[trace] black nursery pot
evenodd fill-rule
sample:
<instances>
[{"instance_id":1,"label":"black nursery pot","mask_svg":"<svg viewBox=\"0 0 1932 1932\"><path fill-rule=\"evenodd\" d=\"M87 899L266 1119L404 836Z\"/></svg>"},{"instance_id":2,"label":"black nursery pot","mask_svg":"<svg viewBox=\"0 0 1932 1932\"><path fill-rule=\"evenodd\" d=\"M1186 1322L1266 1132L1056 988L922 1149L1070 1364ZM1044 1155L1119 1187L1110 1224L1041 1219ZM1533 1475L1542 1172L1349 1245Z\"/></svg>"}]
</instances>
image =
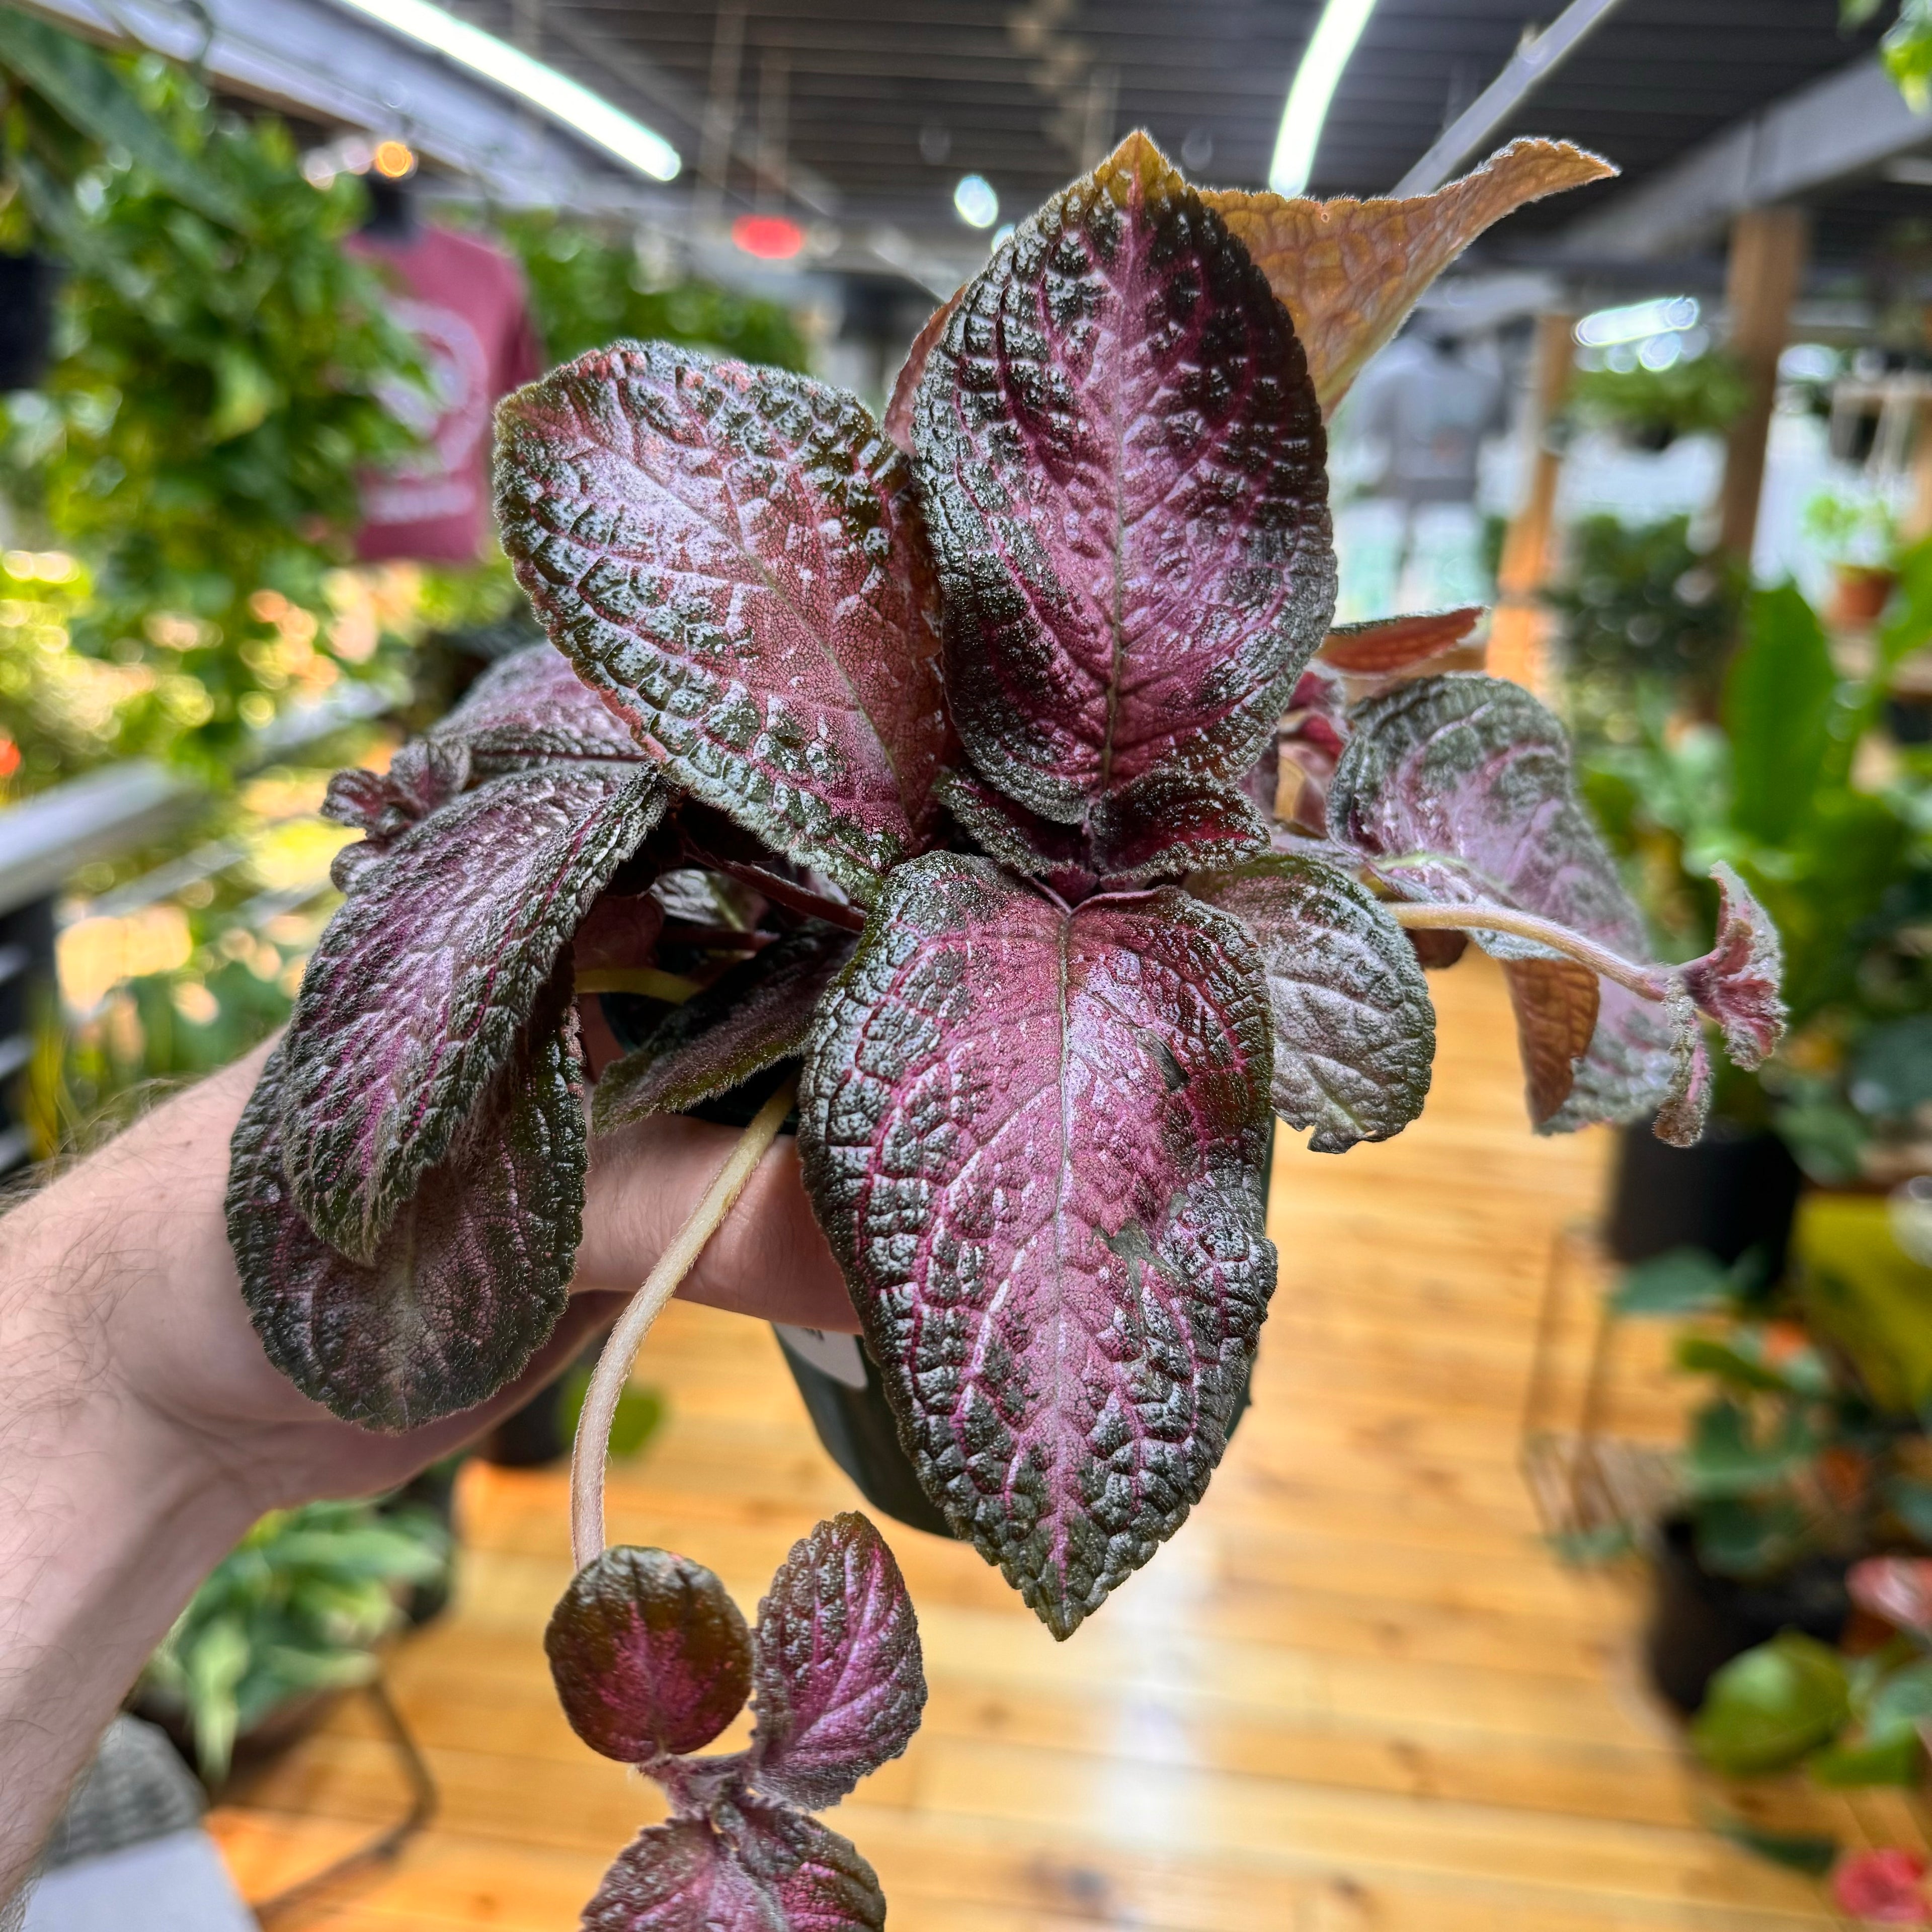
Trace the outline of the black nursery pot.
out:
<instances>
[{"instance_id":1,"label":"black nursery pot","mask_svg":"<svg viewBox=\"0 0 1932 1932\"><path fill-rule=\"evenodd\" d=\"M1790 1629L1828 1643L1837 1643L1850 1613L1844 1561L1814 1556L1770 1579L1750 1581L1711 1574L1699 1561L1692 1523L1678 1517L1661 1524L1652 1558L1653 1602L1645 1640L1646 1663L1652 1684L1664 1698L1687 1717L1701 1707L1710 1678L1730 1660Z\"/></svg>"},{"instance_id":2,"label":"black nursery pot","mask_svg":"<svg viewBox=\"0 0 1932 1932\"><path fill-rule=\"evenodd\" d=\"M39 254L0 254L0 393L31 388L40 381L50 357L56 270L52 260Z\"/></svg>"},{"instance_id":3,"label":"black nursery pot","mask_svg":"<svg viewBox=\"0 0 1932 1932\"><path fill-rule=\"evenodd\" d=\"M1728 1265L1754 1248L1764 1253L1771 1281L1782 1276L1802 1176L1787 1148L1775 1135L1714 1118L1696 1146L1678 1149L1657 1139L1647 1121L1623 1129L1606 1217L1606 1238L1613 1258L1627 1265L1686 1246L1704 1249Z\"/></svg>"},{"instance_id":4,"label":"black nursery pot","mask_svg":"<svg viewBox=\"0 0 1932 1932\"><path fill-rule=\"evenodd\" d=\"M926 1493L904 1447L876 1364L859 1336L773 1324L773 1331L824 1448L874 1509L914 1528L950 1538L954 1532ZM695 1117L742 1129L782 1082L797 1071L798 1061L780 1062L730 1091L691 1111ZM662 1007L638 995L601 995L605 1017L616 1039L628 1049L640 1043ZM1250 1389L1245 1383L1228 1430L1229 1440L1250 1404ZM1274 1123L1270 1122L1268 1168L1271 1186ZM784 1132L796 1130L796 1114L784 1123Z\"/></svg>"}]
</instances>

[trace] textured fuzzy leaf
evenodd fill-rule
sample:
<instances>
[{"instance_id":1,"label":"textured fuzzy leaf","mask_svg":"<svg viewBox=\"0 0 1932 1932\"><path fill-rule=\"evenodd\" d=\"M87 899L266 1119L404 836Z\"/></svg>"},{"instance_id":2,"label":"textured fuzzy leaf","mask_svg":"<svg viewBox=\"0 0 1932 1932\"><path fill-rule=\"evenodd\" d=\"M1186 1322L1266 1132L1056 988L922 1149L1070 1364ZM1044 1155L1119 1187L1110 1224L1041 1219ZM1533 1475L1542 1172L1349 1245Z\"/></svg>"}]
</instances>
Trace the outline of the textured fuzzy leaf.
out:
<instances>
[{"instance_id":1,"label":"textured fuzzy leaf","mask_svg":"<svg viewBox=\"0 0 1932 1932\"><path fill-rule=\"evenodd\" d=\"M1077 823L1094 802L1168 763L1210 778L1237 778L1260 751L1300 666L1324 634L1335 593L1322 428L1292 326L1246 254L1144 136L1137 134L1025 224L968 287L928 362L915 409L918 477L945 590L946 686L955 722L981 772L1035 812Z\"/></svg>"},{"instance_id":2,"label":"textured fuzzy leaf","mask_svg":"<svg viewBox=\"0 0 1932 1932\"><path fill-rule=\"evenodd\" d=\"M834 1805L865 1776L903 1752L918 1727L926 1696L916 1618L896 1562L875 1527L862 1515L847 1512L820 1525L794 1546L760 1606L755 1642L756 1726L750 1775L762 1793L808 1810Z\"/></svg>"},{"instance_id":3,"label":"textured fuzzy leaf","mask_svg":"<svg viewBox=\"0 0 1932 1932\"><path fill-rule=\"evenodd\" d=\"M684 1112L739 1084L766 1066L801 1049L823 994L849 957L855 942L853 934L814 922L755 953L664 1018L644 1046L604 1070L593 1096L596 1131L608 1132L658 1113Z\"/></svg>"},{"instance_id":4,"label":"textured fuzzy leaf","mask_svg":"<svg viewBox=\"0 0 1932 1932\"><path fill-rule=\"evenodd\" d=\"M1555 1116L1568 1098L1574 1083L1576 1064L1588 1051L1596 1028L1600 1000L1598 976L1588 968L1568 959L1528 958L1505 961L1503 965L1516 1022L1519 1050L1525 1073L1526 1101L1533 1124L1540 1126Z\"/></svg>"},{"instance_id":5,"label":"textured fuzzy leaf","mask_svg":"<svg viewBox=\"0 0 1932 1932\"><path fill-rule=\"evenodd\" d=\"M1474 606L1340 626L1331 629L1318 653L1322 662L1337 670L1358 677L1390 676L1412 671L1462 644L1486 614L1484 607Z\"/></svg>"},{"instance_id":6,"label":"textured fuzzy leaf","mask_svg":"<svg viewBox=\"0 0 1932 1932\"><path fill-rule=\"evenodd\" d=\"M1712 951L1682 969L1684 987L1699 1009L1719 1024L1731 1059L1746 1071L1754 1069L1776 1048L1784 1030L1787 1015L1780 994L1782 950L1779 936L1770 920L1732 867L1720 862L1712 872L1720 891L1717 938Z\"/></svg>"},{"instance_id":7,"label":"textured fuzzy leaf","mask_svg":"<svg viewBox=\"0 0 1932 1932\"><path fill-rule=\"evenodd\" d=\"M1220 1460L1274 1280L1274 1250L1262 1232L1270 1055L1267 992L1254 948L1236 921L1174 889L1090 899L1070 914L983 860L935 853L896 873L825 1010L808 1055L801 1101L800 1149L818 1215L842 1263L922 1481L954 1528L1000 1567L1058 1636L1065 1636L1179 1526Z\"/></svg>"},{"instance_id":8,"label":"textured fuzzy leaf","mask_svg":"<svg viewBox=\"0 0 1932 1932\"><path fill-rule=\"evenodd\" d=\"M639 762L646 756L622 718L579 677L568 660L549 644L538 644L503 658L481 676L459 704L433 728L428 736L431 745L462 746L482 776L536 764L582 759Z\"/></svg>"},{"instance_id":9,"label":"textured fuzzy leaf","mask_svg":"<svg viewBox=\"0 0 1932 1932\"><path fill-rule=\"evenodd\" d=\"M611 872L664 812L665 792L652 772L623 766L585 765L536 769L490 780L408 831L367 872L326 930L308 968L285 1043L284 1160L296 1203L315 1230L352 1258L368 1261L424 1171L444 1156L484 1083L509 1053L558 956Z\"/></svg>"},{"instance_id":10,"label":"textured fuzzy leaf","mask_svg":"<svg viewBox=\"0 0 1932 1932\"><path fill-rule=\"evenodd\" d=\"M1183 770L1166 768L1153 771L1096 804L1089 818L1090 836L1096 867L1103 879L1119 884L1178 878L1190 871L1230 867L1268 849L1270 825L1240 784L1201 778Z\"/></svg>"},{"instance_id":11,"label":"textured fuzzy leaf","mask_svg":"<svg viewBox=\"0 0 1932 1932\"><path fill-rule=\"evenodd\" d=\"M404 833L460 796L470 784L471 763L467 747L459 742L438 743L418 740L399 748L386 773L354 768L335 773L328 782L321 815L364 832L362 841L340 848L332 865L332 880L340 891L350 892Z\"/></svg>"},{"instance_id":12,"label":"textured fuzzy leaf","mask_svg":"<svg viewBox=\"0 0 1932 1932\"><path fill-rule=\"evenodd\" d=\"M271 1056L235 1133L226 1206L228 1232L250 1312L270 1360L304 1394L345 1419L384 1430L407 1430L481 1402L520 1372L562 1315L580 1235L586 1148L573 1018L549 1010L551 995L512 1052L441 1161L428 1169L367 1265L347 1259L312 1231L296 1208L284 1168L283 1043Z\"/></svg>"},{"instance_id":13,"label":"textured fuzzy leaf","mask_svg":"<svg viewBox=\"0 0 1932 1932\"><path fill-rule=\"evenodd\" d=\"M1374 858L1384 876L1412 897L1444 903L1498 902L1543 915L1640 961L1648 948L1644 922L1575 792L1567 739L1558 720L1518 685L1483 676L1455 674L1406 682L1356 709L1351 737L1330 783L1328 808L1331 836ZM1612 983L1601 986L1597 1029L1567 1102L1545 1125L1563 1131L1592 1121L1639 1118L1662 1101L1675 1076L1674 1022L1660 1006ZM1479 932L1477 942L1500 958L1541 956L1541 950L1509 936Z\"/></svg>"},{"instance_id":14,"label":"textured fuzzy leaf","mask_svg":"<svg viewBox=\"0 0 1932 1932\"><path fill-rule=\"evenodd\" d=\"M658 1549L620 1546L608 1549L576 1574L552 1615L544 1641L559 1696L574 1730L593 1750L622 1762L647 1765L663 1756L696 1750L716 1738L742 1710L751 1688L752 1642L743 1617L716 1574L690 1559Z\"/></svg>"},{"instance_id":15,"label":"textured fuzzy leaf","mask_svg":"<svg viewBox=\"0 0 1932 1932\"><path fill-rule=\"evenodd\" d=\"M1042 880L1063 897L1076 902L1091 893L1100 878L1085 830L1040 816L999 792L969 770L950 770L940 774L935 793L968 835L990 855L1014 872Z\"/></svg>"},{"instance_id":16,"label":"textured fuzzy leaf","mask_svg":"<svg viewBox=\"0 0 1932 1932\"><path fill-rule=\"evenodd\" d=\"M1527 202L1617 173L1612 164L1564 142L1529 139L1514 141L1471 173L1429 196L1400 199L1320 200L1243 190L1210 191L1202 196L1246 245L1293 316L1323 410L1331 411L1372 356L1392 338L1429 284L1485 230Z\"/></svg>"},{"instance_id":17,"label":"textured fuzzy leaf","mask_svg":"<svg viewBox=\"0 0 1932 1932\"><path fill-rule=\"evenodd\" d=\"M871 1866L848 1841L812 1819L786 1810L747 1804L730 1808L716 1820L683 1816L646 1830L618 1857L583 1916L584 1932L882 1932L886 1904Z\"/></svg>"},{"instance_id":18,"label":"textured fuzzy leaf","mask_svg":"<svg viewBox=\"0 0 1932 1932\"><path fill-rule=\"evenodd\" d=\"M1655 1130L1658 1138L1675 1146L1688 1147L1698 1142L1707 1120L1713 1091L1712 1072L1696 1010L1687 992L1675 987L1664 1005L1671 1057L1669 1079L1656 1113Z\"/></svg>"},{"instance_id":19,"label":"textured fuzzy leaf","mask_svg":"<svg viewBox=\"0 0 1932 1932\"><path fill-rule=\"evenodd\" d=\"M499 508L506 548L553 640L682 788L861 896L924 839L932 779L949 742L938 680L936 592L920 538L906 463L856 400L809 379L655 346L626 345L586 356L507 400L500 412Z\"/></svg>"},{"instance_id":20,"label":"textured fuzzy leaf","mask_svg":"<svg viewBox=\"0 0 1932 1932\"><path fill-rule=\"evenodd\" d=\"M944 333L964 292L964 285L931 315L914 338L896 381L880 424L885 435L896 446L910 456L914 448L914 414L917 390L934 347Z\"/></svg>"},{"instance_id":21,"label":"textured fuzzy leaf","mask_svg":"<svg viewBox=\"0 0 1932 1932\"><path fill-rule=\"evenodd\" d=\"M1403 932L1366 890L1340 868L1312 857L1276 856L1192 885L1197 895L1239 919L1256 941L1267 976L1274 1036L1272 1097L1275 1112L1296 1129L1314 1129L1309 1144L1316 1152L1340 1152L1360 1141L1387 1139L1418 1116L1430 1086L1435 1046L1435 1012L1416 953Z\"/></svg>"}]
</instances>

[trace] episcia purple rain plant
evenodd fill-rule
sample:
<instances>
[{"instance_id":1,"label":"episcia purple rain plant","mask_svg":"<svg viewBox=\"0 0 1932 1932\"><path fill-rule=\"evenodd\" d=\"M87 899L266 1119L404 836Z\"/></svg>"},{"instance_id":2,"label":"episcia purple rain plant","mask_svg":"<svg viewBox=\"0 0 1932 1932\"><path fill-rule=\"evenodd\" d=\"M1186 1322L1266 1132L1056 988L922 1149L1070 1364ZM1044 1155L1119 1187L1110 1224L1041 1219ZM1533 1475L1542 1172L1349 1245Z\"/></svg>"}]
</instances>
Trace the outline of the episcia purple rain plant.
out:
<instances>
[{"instance_id":1,"label":"episcia purple rain plant","mask_svg":"<svg viewBox=\"0 0 1932 1932\"><path fill-rule=\"evenodd\" d=\"M794 1105L806 1183L928 1494L1060 1637L1069 1636L1183 1522L1222 1454L1276 1277L1264 1216L1271 1114L1329 1152L1397 1133L1422 1108L1435 1045L1424 966L1449 964L1471 938L1502 962L1518 1016L1531 1114L1544 1131L1654 1114L1666 1139L1694 1140L1708 1098L1706 1020L1746 1066L1772 1050L1781 1026L1776 936L1728 872L1717 947L1688 965L1645 964L1642 925L1578 801L1558 722L1522 688L1449 665L1480 613L1455 611L1336 632L1323 418L1434 275L1480 230L1523 201L1609 172L1566 145L1522 141L1436 196L1362 203L1196 192L1138 134L1025 223L920 335L883 422L823 383L648 344L591 353L508 400L499 418L502 538L552 642L505 662L385 773L342 774L329 809L365 834L338 862L345 896L236 1136L230 1223L249 1306L271 1358L307 1393L351 1420L397 1430L477 1404L520 1371L559 1319L578 1240L587 1137L765 1082L774 1090L607 1345L586 1403L572 1490L576 1580L549 1637L566 1707L585 1738L660 1780L674 1813L623 1856L586 1923L607 1928L876 1927L884 1906L862 1859L807 1816L906 1742L920 1705L916 1633L896 1568L862 1519L822 1526L786 1564L752 1643L710 1573L662 1552L604 1550L602 1481L608 1421L638 1342ZM590 1092L578 1000L624 993L656 1018ZM695 1761L752 1682L759 1727L747 1753Z\"/></svg>"}]
</instances>

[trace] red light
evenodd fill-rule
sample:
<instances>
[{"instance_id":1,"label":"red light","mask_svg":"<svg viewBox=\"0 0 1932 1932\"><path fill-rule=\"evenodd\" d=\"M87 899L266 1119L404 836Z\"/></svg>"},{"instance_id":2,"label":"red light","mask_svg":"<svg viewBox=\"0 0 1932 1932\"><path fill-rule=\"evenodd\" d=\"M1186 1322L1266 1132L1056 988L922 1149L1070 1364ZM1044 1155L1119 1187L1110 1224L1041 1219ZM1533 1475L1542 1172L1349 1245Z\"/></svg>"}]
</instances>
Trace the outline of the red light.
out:
<instances>
[{"instance_id":1,"label":"red light","mask_svg":"<svg viewBox=\"0 0 1932 1932\"><path fill-rule=\"evenodd\" d=\"M742 251L760 260L782 260L796 257L803 248L806 235L796 223L778 215L744 214L735 218L730 231L734 243Z\"/></svg>"}]
</instances>

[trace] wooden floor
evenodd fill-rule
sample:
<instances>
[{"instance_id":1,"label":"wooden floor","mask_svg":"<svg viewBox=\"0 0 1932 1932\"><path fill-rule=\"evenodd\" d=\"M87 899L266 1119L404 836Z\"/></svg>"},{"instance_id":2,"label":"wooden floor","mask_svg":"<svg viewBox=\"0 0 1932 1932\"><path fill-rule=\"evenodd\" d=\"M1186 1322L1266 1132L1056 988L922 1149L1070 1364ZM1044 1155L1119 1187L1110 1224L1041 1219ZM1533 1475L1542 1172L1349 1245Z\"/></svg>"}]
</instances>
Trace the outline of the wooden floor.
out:
<instances>
[{"instance_id":1,"label":"wooden floor","mask_svg":"<svg viewBox=\"0 0 1932 1932\"><path fill-rule=\"evenodd\" d=\"M832 1817L878 1867L899 1932L1202 1932L1730 1928L1736 1932L1833 1923L1814 1882L1736 1850L1705 1827L1714 1798L1640 1687L1632 1639L1640 1604L1630 1577L1566 1570L1543 1547L1514 1459L1538 1296L1553 1232L1598 1198L1604 1140L1537 1141L1524 1125L1507 1010L1493 968L1474 959L1436 980L1443 1037L1435 1093L1423 1120L1390 1144L1314 1157L1282 1135L1272 1202L1281 1276L1250 1412L1204 1504L1162 1555L1066 1646L1058 1646L970 1550L886 1524L919 1605L932 1696L922 1734ZM562 1474L511 1474L477 1466L462 1491L465 1562L455 1612L394 1654L391 1677L442 1790L440 1818L392 1867L336 1892L300 1919L340 1932L568 1928L614 1851L659 1810L652 1789L577 1744L553 1702L538 1636L569 1571ZM679 1306L649 1344L642 1375L668 1393L671 1420L643 1462L613 1484L613 1537L682 1550L718 1569L748 1612L791 1540L856 1495L819 1450L767 1330ZM259 1900L398 1808L401 1789L368 1714L351 1706L214 1820L240 1884ZM1760 1801L1784 1821L1860 1828L1851 1812L1790 1790Z\"/></svg>"}]
</instances>

